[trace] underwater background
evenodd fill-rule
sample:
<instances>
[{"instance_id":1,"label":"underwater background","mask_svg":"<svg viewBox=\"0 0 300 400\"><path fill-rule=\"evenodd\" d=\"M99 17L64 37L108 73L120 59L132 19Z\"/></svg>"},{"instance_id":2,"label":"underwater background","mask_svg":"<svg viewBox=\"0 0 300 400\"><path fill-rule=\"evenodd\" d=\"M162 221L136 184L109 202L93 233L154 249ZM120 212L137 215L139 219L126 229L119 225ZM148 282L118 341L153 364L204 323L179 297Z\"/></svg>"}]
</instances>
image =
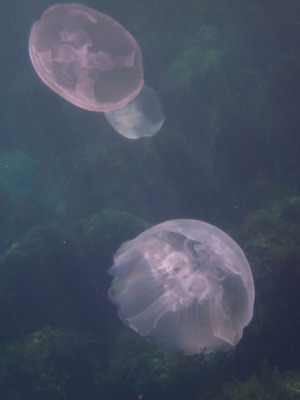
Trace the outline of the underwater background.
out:
<instances>
[{"instance_id":1,"label":"underwater background","mask_svg":"<svg viewBox=\"0 0 300 400\"><path fill-rule=\"evenodd\" d=\"M146 81L157 93L163 106L166 121L157 136L131 141L121 136L110 127L102 114L89 112L74 106L52 92L36 75L28 56L28 39L31 26L52 3L47 0L12 0L0 4L1 34L0 211L0 398L7 400L58 400L62 399L113 400L269 400L300 399L300 39L300 3L296 0L209 0L126 0L81 1L86 5L112 16L131 32L141 46ZM254 316L236 349L230 352L190 356L166 352L152 345L123 325L107 295L111 280L108 270L120 245L154 224L177 218L193 218L214 224L234 238L244 251L253 271L256 294Z\"/></svg>"}]
</instances>

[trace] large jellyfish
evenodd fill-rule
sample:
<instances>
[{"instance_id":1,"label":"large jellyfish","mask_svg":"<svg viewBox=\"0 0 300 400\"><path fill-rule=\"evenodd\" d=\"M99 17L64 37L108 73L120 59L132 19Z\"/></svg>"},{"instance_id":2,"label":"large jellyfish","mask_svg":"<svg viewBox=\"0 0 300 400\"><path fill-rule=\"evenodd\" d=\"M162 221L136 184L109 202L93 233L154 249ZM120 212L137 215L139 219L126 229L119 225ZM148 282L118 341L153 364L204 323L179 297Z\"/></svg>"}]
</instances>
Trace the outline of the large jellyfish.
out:
<instances>
[{"instance_id":1,"label":"large jellyfish","mask_svg":"<svg viewBox=\"0 0 300 400\"><path fill-rule=\"evenodd\" d=\"M153 89L144 84L142 89L138 96L134 98L131 102L116 110L105 112L106 119L115 130L123 136L129 139L137 139L143 137L149 137L155 135L161 128L164 122L164 117L160 101L158 97Z\"/></svg>"},{"instance_id":2,"label":"large jellyfish","mask_svg":"<svg viewBox=\"0 0 300 400\"><path fill-rule=\"evenodd\" d=\"M168 350L187 354L206 353L230 349L236 346L242 336L243 329L252 320L254 299L254 285L251 270L243 251L226 233L211 225L200 221L179 219L162 223L147 230L134 239L123 244L114 256L114 264L109 271L113 278L109 294L110 299L117 306L121 320L134 330L151 341Z\"/></svg>"},{"instance_id":3,"label":"large jellyfish","mask_svg":"<svg viewBox=\"0 0 300 400\"><path fill-rule=\"evenodd\" d=\"M31 29L29 41L29 52L32 63L39 77L55 92L73 104L82 108L93 111L108 111L122 107L138 95L143 85L143 76L142 55L138 44L129 32L121 25L110 17L100 12L80 4L71 3L53 5L44 12L39 20L34 23Z\"/></svg>"}]
</instances>

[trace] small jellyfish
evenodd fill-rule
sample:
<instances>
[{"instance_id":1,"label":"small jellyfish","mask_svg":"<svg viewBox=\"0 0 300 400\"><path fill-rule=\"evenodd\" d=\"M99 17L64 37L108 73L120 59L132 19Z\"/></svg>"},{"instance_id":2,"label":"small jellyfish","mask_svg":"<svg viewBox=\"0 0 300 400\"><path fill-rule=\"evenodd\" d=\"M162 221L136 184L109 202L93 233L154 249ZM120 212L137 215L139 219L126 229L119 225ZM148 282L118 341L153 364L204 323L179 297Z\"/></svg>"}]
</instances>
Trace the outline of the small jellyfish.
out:
<instances>
[{"instance_id":1,"label":"small jellyfish","mask_svg":"<svg viewBox=\"0 0 300 400\"><path fill-rule=\"evenodd\" d=\"M52 90L73 104L84 109L92 111L108 111L122 107L138 95L143 85L143 73L142 56L139 46L134 38L124 27L107 15L80 4L72 3L53 5L44 12L39 20L34 23L31 29L29 40L29 52L32 63L37 73L44 83L49 86Z\"/></svg>"},{"instance_id":2,"label":"small jellyfish","mask_svg":"<svg viewBox=\"0 0 300 400\"><path fill-rule=\"evenodd\" d=\"M154 343L170 351L181 352L190 355L198 353L207 353L234 348L241 338L244 327L248 325L253 316L254 294L254 285L251 269L243 252L233 239L216 227L200 221L179 219L165 222L148 229L132 240L124 243L115 254L114 263L109 272L113 278L108 297L117 306L121 320L131 328Z\"/></svg>"},{"instance_id":3,"label":"small jellyfish","mask_svg":"<svg viewBox=\"0 0 300 400\"><path fill-rule=\"evenodd\" d=\"M109 111L104 113L107 120L114 129L123 136L129 139L137 139L143 137L149 137L155 135L161 128L164 122L164 117L160 101L158 97L153 89L144 84L142 89L138 96L133 99L132 101L121 108L113 111Z\"/></svg>"}]
</instances>

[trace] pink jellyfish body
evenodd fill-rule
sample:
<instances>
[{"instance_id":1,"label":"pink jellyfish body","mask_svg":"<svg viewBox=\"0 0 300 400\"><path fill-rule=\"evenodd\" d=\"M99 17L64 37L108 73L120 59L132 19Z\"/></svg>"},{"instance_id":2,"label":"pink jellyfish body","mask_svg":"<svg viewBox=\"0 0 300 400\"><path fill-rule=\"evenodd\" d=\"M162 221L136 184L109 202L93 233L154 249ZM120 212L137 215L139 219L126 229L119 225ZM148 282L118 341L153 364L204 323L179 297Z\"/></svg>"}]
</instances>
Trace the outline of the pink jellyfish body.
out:
<instances>
[{"instance_id":1,"label":"pink jellyfish body","mask_svg":"<svg viewBox=\"0 0 300 400\"><path fill-rule=\"evenodd\" d=\"M189 355L233 349L242 337L243 329L252 320L254 299L254 284L251 270L243 251L227 234L216 227L201 221L177 219L159 224L143 232L134 239L123 244L115 254L114 263L109 272L113 278L109 293L109 297L118 308L119 315L123 322L141 335L165 349L176 352L182 352Z\"/></svg>"},{"instance_id":2,"label":"pink jellyfish body","mask_svg":"<svg viewBox=\"0 0 300 400\"><path fill-rule=\"evenodd\" d=\"M124 27L110 17L98 11L76 3L60 4L50 6L32 26L29 39L29 52L32 63L39 77L55 92L73 104L84 109L92 111L108 111L117 109L124 106L136 97L142 89L143 83L143 74L142 55L138 43Z\"/></svg>"}]
</instances>

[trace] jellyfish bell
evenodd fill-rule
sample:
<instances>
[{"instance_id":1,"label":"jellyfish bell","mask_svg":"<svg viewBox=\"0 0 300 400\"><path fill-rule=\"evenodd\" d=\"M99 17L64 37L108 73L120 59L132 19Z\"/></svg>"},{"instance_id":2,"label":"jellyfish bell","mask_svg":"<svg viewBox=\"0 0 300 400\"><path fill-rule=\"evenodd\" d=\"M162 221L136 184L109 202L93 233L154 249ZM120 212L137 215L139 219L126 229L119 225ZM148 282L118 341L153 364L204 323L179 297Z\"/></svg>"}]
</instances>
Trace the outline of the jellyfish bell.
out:
<instances>
[{"instance_id":1,"label":"jellyfish bell","mask_svg":"<svg viewBox=\"0 0 300 400\"><path fill-rule=\"evenodd\" d=\"M84 109L92 111L107 111L122 107L135 98L143 87L143 74L142 55L138 44L129 32L120 24L107 15L80 4L71 3L53 5L44 12L39 20L34 23L31 29L29 40L29 52L32 63L37 73L44 83L49 86L52 90L73 104Z\"/></svg>"},{"instance_id":2,"label":"jellyfish bell","mask_svg":"<svg viewBox=\"0 0 300 400\"><path fill-rule=\"evenodd\" d=\"M142 89L138 96L133 99L132 101L121 108L112 111L104 112L105 116L111 126L119 133L123 136L129 139L137 139L143 137L149 137L155 135L161 128L164 122L164 116L160 100L153 89L144 84Z\"/></svg>"},{"instance_id":3,"label":"jellyfish bell","mask_svg":"<svg viewBox=\"0 0 300 400\"><path fill-rule=\"evenodd\" d=\"M201 221L178 219L162 223L147 230L134 239L123 244L115 254L114 263L109 272L113 278L109 293L110 300L117 306L121 320L132 329L156 344L168 350L188 354L205 353L233 349L241 338L244 327L248 325L253 316L254 294L254 284L251 270L243 251L228 235L216 227Z\"/></svg>"}]
</instances>

